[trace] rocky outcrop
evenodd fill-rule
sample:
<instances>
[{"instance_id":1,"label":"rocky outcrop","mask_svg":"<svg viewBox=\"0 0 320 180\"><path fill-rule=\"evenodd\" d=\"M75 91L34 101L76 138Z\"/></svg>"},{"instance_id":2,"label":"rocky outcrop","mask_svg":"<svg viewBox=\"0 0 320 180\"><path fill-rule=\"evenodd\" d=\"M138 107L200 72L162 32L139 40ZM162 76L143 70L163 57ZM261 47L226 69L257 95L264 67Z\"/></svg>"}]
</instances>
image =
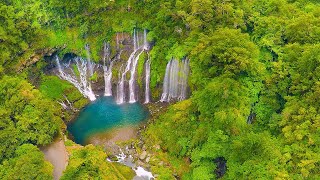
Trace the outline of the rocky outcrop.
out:
<instances>
[{"instance_id":1,"label":"rocky outcrop","mask_svg":"<svg viewBox=\"0 0 320 180\"><path fill-rule=\"evenodd\" d=\"M33 54L30 57L30 58L21 63L17 68L16 66L16 72L20 73L26 68L34 64L40 60L45 56L50 56L55 52L58 50L64 49L66 46L66 44L61 47L47 48L39 50L38 50Z\"/></svg>"}]
</instances>

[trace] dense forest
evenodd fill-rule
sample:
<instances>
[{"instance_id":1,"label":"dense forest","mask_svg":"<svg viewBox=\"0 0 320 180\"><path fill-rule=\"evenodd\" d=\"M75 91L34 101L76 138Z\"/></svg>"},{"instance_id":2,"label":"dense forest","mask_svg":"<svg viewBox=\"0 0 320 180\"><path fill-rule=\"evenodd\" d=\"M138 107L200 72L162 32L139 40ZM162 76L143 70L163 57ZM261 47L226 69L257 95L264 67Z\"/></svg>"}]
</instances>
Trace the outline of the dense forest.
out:
<instances>
[{"instance_id":1,"label":"dense forest","mask_svg":"<svg viewBox=\"0 0 320 180\"><path fill-rule=\"evenodd\" d=\"M52 179L53 166L44 157L39 148L49 144L57 137L66 132L66 125L74 115L61 109L58 101L66 96L73 103L75 108L80 109L89 102L71 84L56 77L45 73L50 63L46 57L56 54L62 58L67 52L85 56L84 44L90 44L92 60L96 62L101 61L101 50L104 42L110 42L111 46L115 46L114 35L118 32L132 33L134 28L148 29L147 40L154 45L149 53L151 58L151 80L150 85L153 100L159 97L167 63L173 58L181 60L187 57L190 61L190 75L188 81L190 88L190 98L179 102L171 102L165 110L152 118L141 135L147 146L154 150L163 163L151 163L151 170L160 179L320 179L320 98L320 76L317 72L320 68L320 4L318 0L253 0L247 1L233 0L121 0L1 0L0 6L0 179ZM105 161L106 155L100 147L89 145L78 149L74 149L62 179L132 179L128 169Z\"/></svg>"}]
</instances>

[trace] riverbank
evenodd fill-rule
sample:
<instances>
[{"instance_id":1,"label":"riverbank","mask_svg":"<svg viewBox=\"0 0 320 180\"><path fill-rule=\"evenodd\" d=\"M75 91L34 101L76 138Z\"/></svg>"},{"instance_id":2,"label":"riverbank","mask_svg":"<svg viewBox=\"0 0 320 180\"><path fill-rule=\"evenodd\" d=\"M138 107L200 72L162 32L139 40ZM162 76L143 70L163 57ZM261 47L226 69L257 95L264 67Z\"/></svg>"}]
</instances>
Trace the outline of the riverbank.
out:
<instances>
[{"instance_id":1,"label":"riverbank","mask_svg":"<svg viewBox=\"0 0 320 180\"><path fill-rule=\"evenodd\" d=\"M54 167L53 176L54 176L54 180L59 180L62 175L64 170L65 170L68 163L68 156L64 142L62 139L57 139L51 144L45 147L41 147L40 150L44 153L45 157L45 159L51 163Z\"/></svg>"},{"instance_id":2,"label":"riverbank","mask_svg":"<svg viewBox=\"0 0 320 180\"><path fill-rule=\"evenodd\" d=\"M124 127L118 127L108 131L104 133L96 134L92 136L87 140L86 144L90 144L97 145L101 146L110 151L113 153L114 152L118 152L118 146L116 144L121 142L130 141L128 140L136 139L138 136L139 127L137 126L128 126ZM114 150L115 147L117 150Z\"/></svg>"}]
</instances>

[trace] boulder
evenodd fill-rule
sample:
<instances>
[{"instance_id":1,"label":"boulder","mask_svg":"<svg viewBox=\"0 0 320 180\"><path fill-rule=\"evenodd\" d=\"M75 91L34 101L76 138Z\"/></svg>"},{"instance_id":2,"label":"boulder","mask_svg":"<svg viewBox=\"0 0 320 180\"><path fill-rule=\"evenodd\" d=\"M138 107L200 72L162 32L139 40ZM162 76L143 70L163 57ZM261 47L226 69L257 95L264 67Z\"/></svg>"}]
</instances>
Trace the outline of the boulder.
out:
<instances>
[{"instance_id":1,"label":"boulder","mask_svg":"<svg viewBox=\"0 0 320 180\"><path fill-rule=\"evenodd\" d=\"M144 160L146 158L147 154L147 153L148 152L144 151L140 154L139 159Z\"/></svg>"},{"instance_id":2,"label":"boulder","mask_svg":"<svg viewBox=\"0 0 320 180\"><path fill-rule=\"evenodd\" d=\"M150 157L147 157L146 159L146 163L149 163L150 159Z\"/></svg>"}]
</instances>

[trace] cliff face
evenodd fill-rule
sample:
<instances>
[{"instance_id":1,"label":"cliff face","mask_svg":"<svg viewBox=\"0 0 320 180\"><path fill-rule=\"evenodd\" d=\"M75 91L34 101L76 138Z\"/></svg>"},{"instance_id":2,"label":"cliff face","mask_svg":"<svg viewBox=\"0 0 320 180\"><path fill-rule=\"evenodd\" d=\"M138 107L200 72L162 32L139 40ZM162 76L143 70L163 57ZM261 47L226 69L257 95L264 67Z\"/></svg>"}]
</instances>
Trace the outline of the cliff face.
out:
<instances>
[{"instance_id":1,"label":"cliff face","mask_svg":"<svg viewBox=\"0 0 320 180\"><path fill-rule=\"evenodd\" d=\"M132 52L134 52L135 43L133 39L129 33L116 33L111 41L110 48L107 58L104 51L105 49L101 47L100 60L92 59L90 60L95 63L93 63L93 70L94 74L92 77L88 77L88 80L90 80L92 90L96 96L103 96L105 92L105 86L104 71L103 67L105 64L109 69L111 61L113 63L112 70L112 77L111 81L112 87L112 94L115 98L117 94L117 85L120 79L120 75L123 71ZM138 101L143 103L145 99L145 63L147 59L147 51L144 51L141 55L138 62L135 75L136 79L135 87L136 97ZM59 73L54 59L56 54L51 51L45 54L52 56L46 59L47 65L45 68L45 74L58 75ZM68 68L64 69L73 75L72 68L75 72L74 66L75 68L76 64L72 59L78 55L71 53L63 54L63 58L60 59L61 64L68 64ZM131 75L129 71L126 75L125 83L124 84L126 98L126 103L129 99L129 80ZM35 56L32 61L35 62L39 61L38 56Z\"/></svg>"},{"instance_id":2,"label":"cliff face","mask_svg":"<svg viewBox=\"0 0 320 180\"><path fill-rule=\"evenodd\" d=\"M32 65L36 63L40 60L45 56L52 56L52 54L59 50L65 49L66 45L61 46L63 47L46 48L38 50L34 53L26 60L19 63L17 65L15 68L15 69L17 73L21 73L25 68L27 68Z\"/></svg>"}]
</instances>

